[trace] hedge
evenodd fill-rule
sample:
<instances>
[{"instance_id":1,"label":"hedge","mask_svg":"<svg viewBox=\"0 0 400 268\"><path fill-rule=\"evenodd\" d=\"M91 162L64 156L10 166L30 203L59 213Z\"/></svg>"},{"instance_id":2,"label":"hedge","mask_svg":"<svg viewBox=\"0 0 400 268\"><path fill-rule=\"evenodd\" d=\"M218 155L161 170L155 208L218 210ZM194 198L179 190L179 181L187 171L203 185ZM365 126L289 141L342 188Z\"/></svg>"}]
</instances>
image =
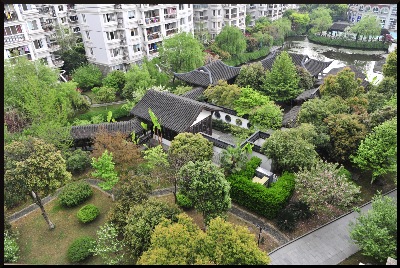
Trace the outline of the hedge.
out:
<instances>
[{"instance_id":1,"label":"hedge","mask_svg":"<svg viewBox=\"0 0 400 268\"><path fill-rule=\"evenodd\" d=\"M231 66L237 66L241 64L246 63L249 61L259 59L259 58L267 56L269 53L270 49L269 47L265 47L261 49L256 51L250 52L246 52L239 55L235 57L228 60L225 60L223 61L226 65Z\"/></svg>"},{"instance_id":2,"label":"hedge","mask_svg":"<svg viewBox=\"0 0 400 268\"><path fill-rule=\"evenodd\" d=\"M78 218L80 222L85 223L91 222L97 218L97 217L100 213L100 211L95 205L91 204L88 204L84 206L77 212L77 218Z\"/></svg>"},{"instance_id":3,"label":"hedge","mask_svg":"<svg viewBox=\"0 0 400 268\"><path fill-rule=\"evenodd\" d=\"M314 34L308 34L308 39L313 42L324 45L337 46L350 48L363 49L372 49L387 50L389 46L389 44L388 43L384 43L381 41L368 41L370 42L360 41L350 40L342 38L331 39L330 37L318 36Z\"/></svg>"},{"instance_id":4,"label":"hedge","mask_svg":"<svg viewBox=\"0 0 400 268\"><path fill-rule=\"evenodd\" d=\"M251 179L254 175L255 167L255 160L250 160L251 164L254 169L253 173L250 172L250 167L244 171L227 177L227 179L230 183L231 187L230 195L233 201L238 204L261 216L263 216L271 220L277 216L281 209L283 209L291 197L295 187L295 178L294 174L286 172L274 183L268 188L258 183L253 183Z\"/></svg>"}]
</instances>

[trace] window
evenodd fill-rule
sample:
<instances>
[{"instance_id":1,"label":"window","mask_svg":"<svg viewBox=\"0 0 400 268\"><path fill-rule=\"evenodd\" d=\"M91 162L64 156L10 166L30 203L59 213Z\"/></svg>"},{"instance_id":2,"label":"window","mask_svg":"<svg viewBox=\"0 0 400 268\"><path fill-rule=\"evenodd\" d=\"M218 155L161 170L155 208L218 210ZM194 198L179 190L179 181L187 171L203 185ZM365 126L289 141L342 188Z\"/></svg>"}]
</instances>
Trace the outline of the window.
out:
<instances>
[{"instance_id":1,"label":"window","mask_svg":"<svg viewBox=\"0 0 400 268\"><path fill-rule=\"evenodd\" d=\"M211 34L211 38L214 39L215 39L215 34Z\"/></svg>"},{"instance_id":2,"label":"window","mask_svg":"<svg viewBox=\"0 0 400 268\"><path fill-rule=\"evenodd\" d=\"M82 21L85 22L86 22L86 18L85 14L82 14Z\"/></svg>"},{"instance_id":3,"label":"window","mask_svg":"<svg viewBox=\"0 0 400 268\"><path fill-rule=\"evenodd\" d=\"M58 9L60 12L63 11L63 5L59 5L58 8Z\"/></svg>"},{"instance_id":4,"label":"window","mask_svg":"<svg viewBox=\"0 0 400 268\"><path fill-rule=\"evenodd\" d=\"M106 32L107 38L108 40L112 40L117 39L117 32L115 31L113 32Z\"/></svg>"},{"instance_id":5,"label":"window","mask_svg":"<svg viewBox=\"0 0 400 268\"><path fill-rule=\"evenodd\" d=\"M181 18L180 21L180 25L184 25L185 23L185 22L184 18Z\"/></svg>"},{"instance_id":6,"label":"window","mask_svg":"<svg viewBox=\"0 0 400 268\"><path fill-rule=\"evenodd\" d=\"M113 13L109 13L107 14L103 14L103 18L105 23L113 21L115 21L115 14Z\"/></svg>"},{"instance_id":7,"label":"window","mask_svg":"<svg viewBox=\"0 0 400 268\"><path fill-rule=\"evenodd\" d=\"M219 112L217 111L214 113L215 117L219 119L221 116Z\"/></svg>"},{"instance_id":8,"label":"window","mask_svg":"<svg viewBox=\"0 0 400 268\"><path fill-rule=\"evenodd\" d=\"M237 118L235 121L235 122L237 126L241 126L242 124L242 123L241 119Z\"/></svg>"},{"instance_id":9,"label":"window","mask_svg":"<svg viewBox=\"0 0 400 268\"><path fill-rule=\"evenodd\" d=\"M120 53L119 48L114 48L116 49L110 49L111 58L112 57L117 57Z\"/></svg>"},{"instance_id":10,"label":"window","mask_svg":"<svg viewBox=\"0 0 400 268\"><path fill-rule=\"evenodd\" d=\"M366 12L370 11L371 7L369 6L365 6L365 10Z\"/></svg>"},{"instance_id":11,"label":"window","mask_svg":"<svg viewBox=\"0 0 400 268\"><path fill-rule=\"evenodd\" d=\"M90 40L90 38L89 31L86 31L86 35L88 40Z\"/></svg>"},{"instance_id":12,"label":"window","mask_svg":"<svg viewBox=\"0 0 400 268\"><path fill-rule=\"evenodd\" d=\"M228 114L227 116L226 114L225 119L227 122L231 122L231 118Z\"/></svg>"},{"instance_id":13,"label":"window","mask_svg":"<svg viewBox=\"0 0 400 268\"><path fill-rule=\"evenodd\" d=\"M216 16L216 10L213 10L213 16Z\"/></svg>"},{"instance_id":14,"label":"window","mask_svg":"<svg viewBox=\"0 0 400 268\"><path fill-rule=\"evenodd\" d=\"M93 49L91 48L89 48L90 54L93 55L94 53L93 54Z\"/></svg>"},{"instance_id":15,"label":"window","mask_svg":"<svg viewBox=\"0 0 400 268\"><path fill-rule=\"evenodd\" d=\"M189 4L188 4L188 8L189 10L191 5Z\"/></svg>"},{"instance_id":16,"label":"window","mask_svg":"<svg viewBox=\"0 0 400 268\"><path fill-rule=\"evenodd\" d=\"M43 44L41 40L35 40L34 43L34 45L36 49L40 49L43 48Z\"/></svg>"},{"instance_id":17,"label":"window","mask_svg":"<svg viewBox=\"0 0 400 268\"><path fill-rule=\"evenodd\" d=\"M131 29L131 36L137 36L138 35L138 31L137 28L133 28L135 29Z\"/></svg>"},{"instance_id":18,"label":"window","mask_svg":"<svg viewBox=\"0 0 400 268\"><path fill-rule=\"evenodd\" d=\"M183 10L184 9L184 5L183 4L179 4L179 10Z\"/></svg>"},{"instance_id":19,"label":"window","mask_svg":"<svg viewBox=\"0 0 400 268\"><path fill-rule=\"evenodd\" d=\"M373 10L374 13L378 13L379 9L378 7L374 7Z\"/></svg>"},{"instance_id":20,"label":"window","mask_svg":"<svg viewBox=\"0 0 400 268\"><path fill-rule=\"evenodd\" d=\"M381 13L384 14L385 14L389 13L389 9L387 7L383 7L385 8L382 8Z\"/></svg>"},{"instance_id":21,"label":"window","mask_svg":"<svg viewBox=\"0 0 400 268\"><path fill-rule=\"evenodd\" d=\"M218 15L222 15L220 14L221 12L220 11L222 10L218 10Z\"/></svg>"},{"instance_id":22,"label":"window","mask_svg":"<svg viewBox=\"0 0 400 268\"><path fill-rule=\"evenodd\" d=\"M32 5L30 4L22 4L22 7L24 11L32 10Z\"/></svg>"},{"instance_id":23,"label":"window","mask_svg":"<svg viewBox=\"0 0 400 268\"><path fill-rule=\"evenodd\" d=\"M136 52L140 52L140 45L138 44L134 45L133 46L133 51Z\"/></svg>"},{"instance_id":24,"label":"window","mask_svg":"<svg viewBox=\"0 0 400 268\"><path fill-rule=\"evenodd\" d=\"M192 17L191 14L188 18L188 22L191 22L192 21Z\"/></svg>"},{"instance_id":25,"label":"window","mask_svg":"<svg viewBox=\"0 0 400 268\"><path fill-rule=\"evenodd\" d=\"M218 22L218 28L222 27L221 26L221 22Z\"/></svg>"},{"instance_id":26,"label":"window","mask_svg":"<svg viewBox=\"0 0 400 268\"><path fill-rule=\"evenodd\" d=\"M213 27L215 30L216 26L216 23L214 21L213 23Z\"/></svg>"},{"instance_id":27,"label":"window","mask_svg":"<svg viewBox=\"0 0 400 268\"><path fill-rule=\"evenodd\" d=\"M21 25L17 25L15 26L5 27L4 30L4 34L5 36L19 34L17 33L22 33L22 30Z\"/></svg>"},{"instance_id":28,"label":"window","mask_svg":"<svg viewBox=\"0 0 400 268\"><path fill-rule=\"evenodd\" d=\"M128 19L134 19L135 17L135 11L128 11Z\"/></svg>"},{"instance_id":29,"label":"window","mask_svg":"<svg viewBox=\"0 0 400 268\"><path fill-rule=\"evenodd\" d=\"M66 17L61 17L61 21L62 23L66 23Z\"/></svg>"},{"instance_id":30,"label":"window","mask_svg":"<svg viewBox=\"0 0 400 268\"><path fill-rule=\"evenodd\" d=\"M28 21L28 28L31 30L36 30L38 29L36 20L32 21Z\"/></svg>"}]
</instances>

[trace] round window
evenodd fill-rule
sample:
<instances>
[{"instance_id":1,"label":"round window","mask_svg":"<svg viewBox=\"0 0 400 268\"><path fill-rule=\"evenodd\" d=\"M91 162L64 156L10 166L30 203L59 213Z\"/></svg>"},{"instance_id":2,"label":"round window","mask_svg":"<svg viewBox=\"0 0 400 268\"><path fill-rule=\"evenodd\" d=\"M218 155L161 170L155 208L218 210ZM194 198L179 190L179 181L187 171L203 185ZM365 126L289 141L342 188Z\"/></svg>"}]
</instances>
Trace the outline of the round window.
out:
<instances>
[{"instance_id":1,"label":"round window","mask_svg":"<svg viewBox=\"0 0 400 268\"><path fill-rule=\"evenodd\" d=\"M231 122L231 118L228 114L227 116L226 114L225 119L227 122Z\"/></svg>"},{"instance_id":2,"label":"round window","mask_svg":"<svg viewBox=\"0 0 400 268\"><path fill-rule=\"evenodd\" d=\"M219 112L217 110L214 114L216 118L220 118L221 116Z\"/></svg>"},{"instance_id":3,"label":"round window","mask_svg":"<svg viewBox=\"0 0 400 268\"><path fill-rule=\"evenodd\" d=\"M242 124L242 122L238 117L235 121L235 122L237 126L241 126Z\"/></svg>"}]
</instances>

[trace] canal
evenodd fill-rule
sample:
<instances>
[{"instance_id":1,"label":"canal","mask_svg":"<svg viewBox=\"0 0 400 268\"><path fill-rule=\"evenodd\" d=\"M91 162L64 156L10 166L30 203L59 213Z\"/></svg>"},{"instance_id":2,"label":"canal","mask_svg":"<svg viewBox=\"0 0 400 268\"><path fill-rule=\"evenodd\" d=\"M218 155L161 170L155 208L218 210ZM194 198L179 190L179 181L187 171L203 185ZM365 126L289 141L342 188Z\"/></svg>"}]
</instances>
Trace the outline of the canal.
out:
<instances>
[{"instance_id":1,"label":"canal","mask_svg":"<svg viewBox=\"0 0 400 268\"><path fill-rule=\"evenodd\" d=\"M310 42L306 36L286 37L283 50L293 53L308 55L310 58L323 61L333 61L330 66L325 69L323 73L328 73L331 69L350 65L354 65L360 68L367 77L367 80L371 82L376 75L378 82L382 77L382 67L385 62L387 56L387 52L382 50L363 50L329 46L321 45Z\"/></svg>"}]
</instances>

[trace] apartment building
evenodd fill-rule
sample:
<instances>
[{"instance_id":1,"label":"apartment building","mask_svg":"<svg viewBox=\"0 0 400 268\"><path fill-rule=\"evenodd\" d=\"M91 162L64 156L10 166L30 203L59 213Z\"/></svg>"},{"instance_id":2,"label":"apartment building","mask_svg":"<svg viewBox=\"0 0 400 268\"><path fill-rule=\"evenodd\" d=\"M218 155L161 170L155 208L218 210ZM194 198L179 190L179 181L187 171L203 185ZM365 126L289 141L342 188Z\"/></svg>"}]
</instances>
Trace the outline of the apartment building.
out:
<instances>
[{"instance_id":1,"label":"apartment building","mask_svg":"<svg viewBox=\"0 0 400 268\"><path fill-rule=\"evenodd\" d=\"M197 34L207 31L209 33L212 40L216 38L214 37L219 34L224 26L236 26L244 32L245 30L246 4L194 4L193 6L194 28L194 32Z\"/></svg>"},{"instance_id":2,"label":"apartment building","mask_svg":"<svg viewBox=\"0 0 400 268\"><path fill-rule=\"evenodd\" d=\"M283 12L288 9L296 9L298 5L292 4L248 4L246 7L246 13L251 16L250 17L250 22L249 26L253 26L255 25L255 21L261 17L265 17L273 21L277 19L282 18Z\"/></svg>"},{"instance_id":3,"label":"apartment building","mask_svg":"<svg viewBox=\"0 0 400 268\"><path fill-rule=\"evenodd\" d=\"M88 61L98 66L102 71L105 74L113 70L121 70L126 71L132 63L136 64L140 64L144 57L151 59L158 56L158 49L163 39L168 38L181 31L193 33L193 9L191 4L76 4L75 7L79 27L81 31Z\"/></svg>"},{"instance_id":4,"label":"apartment building","mask_svg":"<svg viewBox=\"0 0 400 268\"><path fill-rule=\"evenodd\" d=\"M367 15L365 14L370 14L374 15L379 18L382 28L388 29L389 31L397 36L397 4L349 4L348 17L349 21L355 23L361 20L362 16Z\"/></svg>"}]
</instances>

